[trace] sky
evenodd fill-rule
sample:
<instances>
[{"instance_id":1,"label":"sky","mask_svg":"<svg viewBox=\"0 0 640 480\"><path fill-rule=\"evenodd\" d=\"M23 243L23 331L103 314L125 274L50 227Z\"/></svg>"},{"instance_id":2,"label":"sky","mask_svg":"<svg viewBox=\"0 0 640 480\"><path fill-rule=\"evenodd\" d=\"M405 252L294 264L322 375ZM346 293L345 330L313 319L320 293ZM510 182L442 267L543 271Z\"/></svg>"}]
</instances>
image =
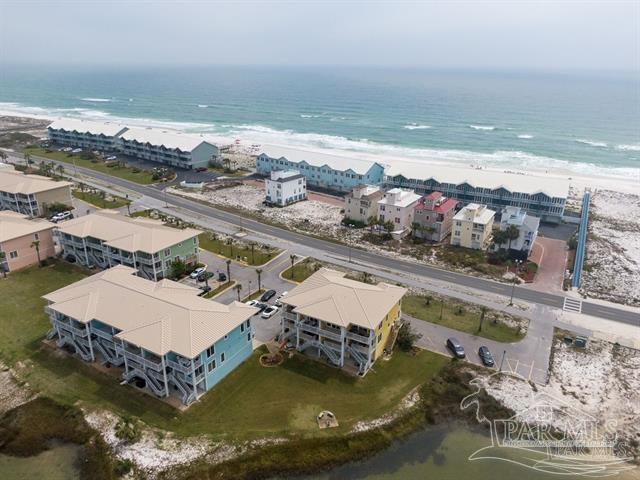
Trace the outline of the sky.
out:
<instances>
[{"instance_id":1,"label":"sky","mask_svg":"<svg viewBox=\"0 0 640 480\"><path fill-rule=\"evenodd\" d=\"M640 1L469 1L305 1L238 0L232 1L128 0L0 0L0 63L98 65L329 65L449 68L640 70Z\"/></svg>"}]
</instances>

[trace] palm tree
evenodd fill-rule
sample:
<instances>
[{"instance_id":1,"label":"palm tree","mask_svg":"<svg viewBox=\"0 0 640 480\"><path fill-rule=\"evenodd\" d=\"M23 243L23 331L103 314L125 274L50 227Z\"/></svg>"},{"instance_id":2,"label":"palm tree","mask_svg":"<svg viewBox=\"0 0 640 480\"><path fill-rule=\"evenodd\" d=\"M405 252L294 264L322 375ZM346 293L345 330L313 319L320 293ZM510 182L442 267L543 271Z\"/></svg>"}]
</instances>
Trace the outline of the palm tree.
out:
<instances>
[{"instance_id":1,"label":"palm tree","mask_svg":"<svg viewBox=\"0 0 640 480\"><path fill-rule=\"evenodd\" d=\"M294 275L294 264L297 257L295 254L291 254L290 256L291 264L291 270L290 277L293 281Z\"/></svg>"},{"instance_id":2,"label":"palm tree","mask_svg":"<svg viewBox=\"0 0 640 480\"><path fill-rule=\"evenodd\" d=\"M227 281L229 282L231 281L230 268L231 260L229 259L226 260L227 272Z\"/></svg>"},{"instance_id":3,"label":"palm tree","mask_svg":"<svg viewBox=\"0 0 640 480\"><path fill-rule=\"evenodd\" d=\"M235 285L234 288L235 289L237 293L237 298L239 302L241 300L240 296L240 292L242 289L242 285L239 283Z\"/></svg>"},{"instance_id":4,"label":"palm tree","mask_svg":"<svg viewBox=\"0 0 640 480\"><path fill-rule=\"evenodd\" d=\"M506 235L509 243L508 244L508 250L510 250L512 241L518 238L520 234L519 229L514 225L510 225L506 230Z\"/></svg>"},{"instance_id":5,"label":"palm tree","mask_svg":"<svg viewBox=\"0 0 640 480\"><path fill-rule=\"evenodd\" d=\"M367 220L367 224L370 228L370 232L373 233L373 230L374 226L378 224L378 219L374 216L370 216Z\"/></svg>"},{"instance_id":6,"label":"palm tree","mask_svg":"<svg viewBox=\"0 0 640 480\"><path fill-rule=\"evenodd\" d=\"M255 270L257 271L256 272L258 280L258 290L261 290L261 275L263 271L263 270L259 268Z\"/></svg>"},{"instance_id":7,"label":"palm tree","mask_svg":"<svg viewBox=\"0 0 640 480\"><path fill-rule=\"evenodd\" d=\"M31 158L30 154L26 153L25 155L24 153L24 159L26 163L27 167L29 167L31 163Z\"/></svg>"},{"instance_id":8,"label":"palm tree","mask_svg":"<svg viewBox=\"0 0 640 480\"><path fill-rule=\"evenodd\" d=\"M254 251L256 244L255 242L250 242L251 256L251 263L254 264L255 264Z\"/></svg>"},{"instance_id":9,"label":"palm tree","mask_svg":"<svg viewBox=\"0 0 640 480\"><path fill-rule=\"evenodd\" d=\"M0 251L0 269L2 270L3 276L5 279L7 272L4 264L6 257L6 253L2 251Z\"/></svg>"},{"instance_id":10,"label":"palm tree","mask_svg":"<svg viewBox=\"0 0 640 480\"><path fill-rule=\"evenodd\" d=\"M230 257L233 258L233 239L231 238L229 238L226 240L226 244L229 246L230 250Z\"/></svg>"},{"instance_id":11,"label":"palm tree","mask_svg":"<svg viewBox=\"0 0 640 480\"><path fill-rule=\"evenodd\" d=\"M412 236L415 240L417 232L422 232L423 230L423 228L421 224L417 222L413 221L411 225L412 227Z\"/></svg>"},{"instance_id":12,"label":"palm tree","mask_svg":"<svg viewBox=\"0 0 640 480\"><path fill-rule=\"evenodd\" d=\"M37 256L39 266L43 266L42 265L40 254L40 248L39 250L40 245L40 241L38 240L34 240L31 244L31 248L35 248Z\"/></svg>"},{"instance_id":13,"label":"palm tree","mask_svg":"<svg viewBox=\"0 0 640 480\"><path fill-rule=\"evenodd\" d=\"M371 280L371 275L369 272L365 271L363 271L362 274L362 282L367 283L369 283Z\"/></svg>"},{"instance_id":14,"label":"palm tree","mask_svg":"<svg viewBox=\"0 0 640 480\"><path fill-rule=\"evenodd\" d=\"M481 332L483 323L485 317L486 311L487 313L487 308L483 306L484 307L481 307L480 321L479 325L478 332Z\"/></svg>"},{"instance_id":15,"label":"palm tree","mask_svg":"<svg viewBox=\"0 0 640 480\"><path fill-rule=\"evenodd\" d=\"M59 164L56 168L57 171L60 176L64 175L65 171L64 166L61 164Z\"/></svg>"}]
</instances>

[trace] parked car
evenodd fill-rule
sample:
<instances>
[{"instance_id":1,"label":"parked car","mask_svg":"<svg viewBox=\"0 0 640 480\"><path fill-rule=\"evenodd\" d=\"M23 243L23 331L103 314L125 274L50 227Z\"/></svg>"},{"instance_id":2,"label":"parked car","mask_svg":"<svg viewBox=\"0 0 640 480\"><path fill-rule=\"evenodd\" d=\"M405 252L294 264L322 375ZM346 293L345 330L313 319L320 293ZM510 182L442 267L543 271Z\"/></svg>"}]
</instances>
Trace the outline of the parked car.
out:
<instances>
[{"instance_id":1,"label":"parked car","mask_svg":"<svg viewBox=\"0 0 640 480\"><path fill-rule=\"evenodd\" d=\"M261 312L268 308L270 306L266 303L255 301L257 302L253 305L260 310L258 311Z\"/></svg>"},{"instance_id":2,"label":"parked car","mask_svg":"<svg viewBox=\"0 0 640 480\"><path fill-rule=\"evenodd\" d=\"M260 301L263 302L267 302L276 295L276 291L271 289L272 290L268 290L261 296Z\"/></svg>"},{"instance_id":3,"label":"parked car","mask_svg":"<svg viewBox=\"0 0 640 480\"><path fill-rule=\"evenodd\" d=\"M205 167L199 167L195 169L195 172L206 172L208 169Z\"/></svg>"},{"instance_id":4,"label":"parked car","mask_svg":"<svg viewBox=\"0 0 640 480\"><path fill-rule=\"evenodd\" d=\"M494 360L491 354L489 349L485 346L481 346L479 349L478 354L483 364L488 367L493 367L495 364Z\"/></svg>"},{"instance_id":5,"label":"parked car","mask_svg":"<svg viewBox=\"0 0 640 480\"><path fill-rule=\"evenodd\" d=\"M204 271L197 276L197 281L199 282L203 282L208 279L214 276L214 274L213 273L208 271Z\"/></svg>"},{"instance_id":6,"label":"parked car","mask_svg":"<svg viewBox=\"0 0 640 480\"><path fill-rule=\"evenodd\" d=\"M221 282L226 282L227 280L227 275L225 273L221 272L219 272L218 275L218 281Z\"/></svg>"},{"instance_id":7,"label":"parked car","mask_svg":"<svg viewBox=\"0 0 640 480\"><path fill-rule=\"evenodd\" d=\"M108 161L112 161L117 160L117 156L111 155L113 156L109 156L104 160Z\"/></svg>"},{"instance_id":8,"label":"parked car","mask_svg":"<svg viewBox=\"0 0 640 480\"><path fill-rule=\"evenodd\" d=\"M54 223L74 218L73 217L73 215L71 211L62 211L64 212L59 212L50 217L50 221Z\"/></svg>"},{"instance_id":9,"label":"parked car","mask_svg":"<svg viewBox=\"0 0 640 480\"><path fill-rule=\"evenodd\" d=\"M285 291L278 297L274 303L277 306L282 306L282 301L283 297L285 297L288 293L289 292Z\"/></svg>"},{"instance_id":10,"label":"parked car","mask_svg":"<svg viewBox=\"0 0 640 480\"><path fill-rule=\"evenodd\" d=\"M190 275L190 278L192 279L196 279L200 276L199 275L204 273L205 271L206 273L206 267L198 267L200 268L196 268Z\"/></svg>"},{"instance_id":11,"label":"parked car","mask_svg":"<svg viewBox=\"0 0 640 480\"><path fill-rule=\"evenodd\" d=\"M275 306L268 306L262 313L261 317L265 319L271 318L274 315L278 312L279 308Z\"/></svg>"},{"instance_id":12,"label":"parked car","mask_svg":"<svg viewBox=\"0 0 640 480\"><path fill-rule=\"evenodd\" d=\"M246 305L251 306L256 306L257 303L260 303L256 300L251 300L244 302Z\"/></svg>"},{"instance_id":13,"label":"parked car","mask_svg":"<svg viewBox=\"0 0 640 480\"><path fill-rule=\"evenodd\" d=\"M74 149L70 152L73 153L81 153L82 151L82 149L81 148L78 148Z\"/></svg>"},{"instance_id":14,"label":"parked car","mask_svg":"<svg viewBox=\"0 0 640 480\"><path fill-rule=\"evenodd\" d=\"M455 337L451 337L447 339L446 345L449 350L453 353L455 357L460 359L465 358L465 352L463 347L459 341Z\"/></svg>"}]
</instances>

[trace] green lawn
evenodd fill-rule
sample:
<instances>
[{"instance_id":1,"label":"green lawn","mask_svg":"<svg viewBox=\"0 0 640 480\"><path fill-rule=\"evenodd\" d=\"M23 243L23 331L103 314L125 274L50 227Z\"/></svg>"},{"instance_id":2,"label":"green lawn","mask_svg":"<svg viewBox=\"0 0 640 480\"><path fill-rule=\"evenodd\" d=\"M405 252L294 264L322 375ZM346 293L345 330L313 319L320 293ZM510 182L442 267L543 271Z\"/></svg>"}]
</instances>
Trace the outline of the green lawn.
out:
<instances>
[{"instance_id":1,"label":"green lawn","mask_svg":"<svg viewBox=\"0 0 640 480\"><path fill-rule=\"evenodd\" d=\"M402 301L402 309L404 313L418 319L441 325L467 333L502 342L513 342L521 340L524 336L518 329L499 321L493 321L499 319L503 313L487 309L482 327L482 331L478 332L481 312L479 307L459 302L449 297L443 298L429 297L415 294L405 296ZM429 304L426 303L429 298Z\"/></svg>"},{"instance_id":2,"label":"green lawn","mask_svg":"<svg viewBox=\"0 0 640 480\"><path fill-rule=\"evenodd\" d=\"M317 266L321 264L315 259L309 257L295 264L293 268L293 277L292 274L292 268L290 267L285 270L281 274L283 278L297 282L301 282L305 280L317 270Z\"/></svg>"},{"instance_id":3,"label":"green lawn","mask_svg":"<svg viewBox=\"0 0 640 480\"><path fill-rule=\"evenodd\" d=\"M255 300L259 299L265 291L265 289L259 289L242 299L242 302L246 302L251 300Z\"/></svg>"},{"instance_id":4,"label":"green lawn","mask_svg":"<svg viewBox=\"0 0 640 480\"><path fill-rule=\"evenodd\" d=\"M199 235L199 247L211 252L234 260L239 257L244 261L245 257L247 265L258 266L263 265L282 252L277 249L263 245L254 245L252 250L252 246L249 244L234 242L228 245L227 241L213 236L210 232L206 232Z\"/></svg>"},{"instance_id":5,"label":"green lawn","mask_svg":"<svg viewBox=\"0 0 640 480\"><path fill-rule=\"evenodd\" d=\"M66 405L76 404L79 400L86 408L98 407L106 408L120 414L137 416L149 425L173 431L180 435L208 434L215 438L245 439L274 434L328 435L347 432L356 421L378 417L393 407L413 388L429 380L448 360L444 357L423 350L415 356L397 351L390 361L379 361L363 380L349 376L335 369L297 355L277 367L267 368L260 366L258 359L263 350L255 353L198 402L182 413L154 398L129 387L119 385L119 378L101 372L80 360L44 346L41 341L50 326L44 313L42 295L83 278L84 272L68 264L57 263L50 267L25 269L0 280L0 358L17 368L21 379L27 381L33 389ZM341 426L330 432L319 432L314 417L322 409L329 409L336 414Z\"/></svg>"},{"instance_id":6,"label":"green lawn","mask_svg":"<svg viewBox=\"0 0 640 480\"><path fill-rule=\"evenodd\" d=\"M101 208L114 209L122 207L131 202L121 197L111 196L112 199L107 201L99 193L86 191L84 192L77 190L72 191L74 197L89 203L97 207Z\"/></svg>"},{"instance_id":7,"label":"green lawn","mask_svg":"<svg viewBox=\"0 0 640 480\"><path fill-rule=\"evenodd\" d=\"M149 171L143 170L138 171L132 167L112 166L107 166L106 162L100 161L94 164L91 160L83 159L78 155L69 156L68 152L50 151L40 148L30 147L23 150L24 153L34 156L43 157L71 164L75 163L78 166L90 169L127 180L141 184L150 184L154 182L152 175Z\"/></svg>"},{"instance_id":8,"label":"green lawn","mask_svg":"<svg viewBox=\"0 0 640 480\"><path fill-rule=\"evenodd\" d=\"M227 289L231 286L235 284L235 281L228 281L222 284L221 284L217 287L206 293L203 297L208 299L213 297L221 293Z\"/></svg>"}]
</instances>

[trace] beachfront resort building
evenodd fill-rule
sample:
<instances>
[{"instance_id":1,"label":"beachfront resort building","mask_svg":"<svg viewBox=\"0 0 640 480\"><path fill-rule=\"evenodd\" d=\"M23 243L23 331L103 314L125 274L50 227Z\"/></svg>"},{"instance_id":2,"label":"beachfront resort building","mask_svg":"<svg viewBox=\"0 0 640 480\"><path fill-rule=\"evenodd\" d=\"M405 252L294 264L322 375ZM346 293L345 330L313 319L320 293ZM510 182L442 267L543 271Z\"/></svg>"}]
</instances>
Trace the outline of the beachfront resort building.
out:
<instances>
[{"instance_id":1,"label":"beachfront resort building","mask_svg":"<svg viewBox=\"0 0 640 480\"><path fill-rule=\"evenodd\" d=\"M256 169L259 174L268 175L275 170L296 170L306 177L307 185L334 191L349 192L357 185L362 184L380 185L384 179L384 167L379 163L370 161L345 157L323 153L300 150L277 146L264 146L262 152L256 159Z\"/></svg>"},{"instance_id":2,"label":"beachfront resort building","mask_svg":"<svg viewBox=\"0 0 640 480\"><path fill-rule=\"evenodd\" d=\"M502 231L508 231L510 228L518 231L518 236L503 243L494 245L496 249L505 249L521 251L529 255L537 237L540 219L528 214L522 208L509 206L502 210L499 228Z\"/></svg>"},{"instance_id":3,"label":"beachfront resort building","mask_svg":"<svg viewBox=\"0 0 640 480\"><path fill-rule=\"evenodd\" d=\"M415 237L435 242L441 242L451 233L453 222L453 218L456 212L457 200L445 197L441 192L433 192L423 198L415 205L413 232Z\"/></svg>"},{"instance_id":4,"label":"beachfront resort building","mask_svg":"<svg viewBox=\"0 0 640 480\"><path fill-rule=\"evenodd\" d=\"M416 192L425 195L437 191L448 197L467 203L483 204L500 212L505 206L518 206L531 214L537 216L543 221L553 223L561 223L569 190L569 181L560 178L491 171L479 169L465 169L440 165L435 165L406 162L399 162L386 171L385 184L387 188L399 187L412 189Z\"/></svg>"},{"instance_id":5,"label":"beachfront resort building","mask_svg":"<svg viewBox=\"0 0 640 480\"><path fill-rule=\"evenodd\" d=\"M72 202L71 189L72 183L65 181L56 181L48 177L37 175L30 175L8 168L1 168L0 173L0 209L10 210L33 217L42 216L49 213L49 207L55 204L62 204L71 208Z\"/></svg>"},{"instance_id":6,"label":"beachfront resort building","mask_svg":"<svg viewBox=\"0 0 640 480\"><path fill-rule=\"evenodd\" d=\"M323 268L316 272L282 298L283 308L281 342L292 345L297 350L328 361L335 366L364 375L370 370L374 362L384 354L385 349L394 337L398 321L401 315L401 300L406 292L405 288L384 283L373 285L345 278L345 273Z\"/></svg>"},{"instance_id":7,"label":"beachfront resort building","mask_svg":"<svg viewBox=\"0 0 640 480\"><path fill-rule=\"evenodd\" d=\"M394 227L391 233L394 238L398 239L402 238L410 233L414 219L414 213L415 207L421 198L421 196L410 190L405 190L398 188L394 188L384 193L383 197L378 202L378 220L382 226L388 222L392 223Z\"/></svg>"},{"instance_id":8,"label":"beachfront resort building","mask_svg":"<svg viewBox=\"0 0 640 480\"><path fill-rule=\"evenodd\" d=\"M50 141L59 145L65 145L88 149L93 149L106 152L113 152L118 150L118 136L128 129L125 125L109 122L97 122L93 121L68 118L63 118L57 120L50 124L47 130Z\"/></svg>"},{"instance_id":9,"label":"beachfront resort building","mask_svg":"<svg viewBox=\"0 0 640 480\"><path fill-rule=\"evenodd\" d=\"M201 136L150 128L140 128L130 127L119 136L120 149L124 154L141 159L160 163L174 167L189 169L208 167L209 162L217 158L219 154L218 147L207 141Z\"/></svg>"},{"instance_id":10,"label":"beachfront resort building","mask_svg":"<svg viewBox=\"0 0 640 480\"><path fill-rule=\"evenodd\" d=\"M0 214L0 252L5 253L0 258L0 271L9 272L37 264L39 260L43 260L55 255L55 247L52 231L55 225L43 219L31 219L27 216L13 211L3 210Z\"/></svg>"},{"instance_id":11,"label":"beachfront resort building","mask_svg":"<svg viewBox=\"0 0 640 480\"><path fill-rule=\"evenodd\" d=\"M53 327L47 336L49 340L56 339L58 347L69 349L86 362L99 362L123 368L122 379L127 382L134 382L159 397L178 397L186 406L199 398L250 356L253 350L251 320L257 309L238 302L225 305L198 296L199 289L165 279L157 282L137 277L135 269L123 266L116 266L45 295L48 304L45 308Z\"/></svg>"},{"instance_id":12,"label":"beachfront resort building","mask_svg":"<svg viewBox=\"0 0 640 480\"><path fill-rule=\"evenodd\" d=\"M266 199L267 204L283 207L296 202L307 199L306 178L297 171L293 170L277 170L271 172L270 178L265 179Z\"/></svg>"},{"instance_id":13,"label":"beachfront resort building","mask_svg":"<svg viewBox=\"0 0 640 480\"><path fill-rule=\"evenodd\" d=\"M378 212L378 201L385 195L379 186L360 184L353 188L351 192L345 196L345 221L359 222L364 225L369 224L369 219L377 220Z\"/></svg>"},{"instance_id":14,"label":"beachfront resort building","mask_svg":"<svg viewBox=\"0 0 640 480\"><path fill-rule=\"evenodd\" d=\"M61 119L53 122L48 128L49 139L56 144L98 150L103 152L114 153L118 152L136 158L160 163L166 165L187 169L194 169L208 166L210 161L217 158L219 154L218 148L201 136L197 135L152 128L140 128L106 122L98 122L70 119Z\"/></svg>"},{"instance_id":15,"label":"beachfront resort building","mask_svg":"<svg viewBox=\"0 0 640 480\"><path fill-rule=\"evenodd\" d=\"M161 221L145 218L130 218L108 210L101 210L94 213L67 221L58 225L55 233L65 258L71 256L80 264L89 267L107 268L120 264L134 268L140 276L156 281L170 276L173 262L181 259L188 267L198 263L199 257L198 235L202 232L190 228L180 229L165 226Z\"/></svg>"},{"instance_id":16,"label":"beachfront resort building","mask_svg":"<svg viewBox=\"0 0 640 480\"><path fill-rule=\"evenodd\" d=\"M493 223L496 211L488 209L486 205L482 205L471 203L460 210L453 218L453 232L451 238L451 244L455 246L459 246L472 249L486 250L490 243Z\"/></svg>"}]
</instances>

